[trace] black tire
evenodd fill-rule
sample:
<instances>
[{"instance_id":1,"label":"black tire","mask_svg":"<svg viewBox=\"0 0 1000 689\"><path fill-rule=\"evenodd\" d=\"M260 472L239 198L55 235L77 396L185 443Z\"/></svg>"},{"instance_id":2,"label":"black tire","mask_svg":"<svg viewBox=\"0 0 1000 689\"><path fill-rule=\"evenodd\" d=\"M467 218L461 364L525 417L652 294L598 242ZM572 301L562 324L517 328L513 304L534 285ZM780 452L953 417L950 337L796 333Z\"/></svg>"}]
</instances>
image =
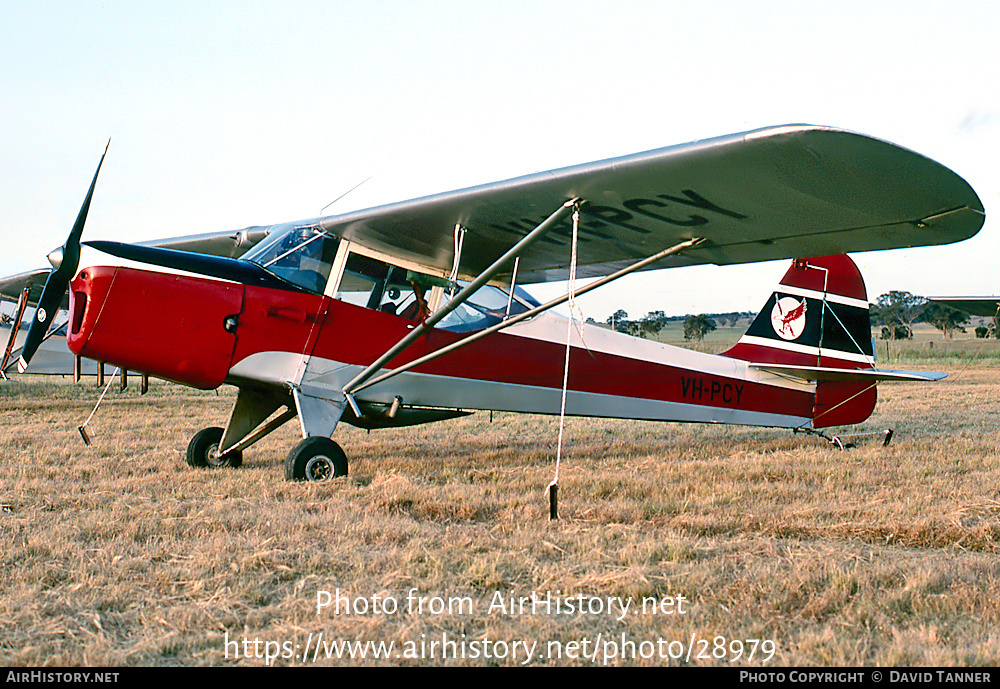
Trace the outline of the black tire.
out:
<instances>
[{"instance_id":1,"label":"black tire","mask_svg":"<svg viewBox=\"0 0 1000 689\"><path fill-rule=\"evenodd\" d=\"M187 462L192 467L227 467L236 468L242 464L242 451L232 451L220 456L216 454L223 435L223 428L209 427L195 434L188 445L186 456Z\"/></svg>"},{"instance_id":2,"label":"black tire","mask_svg":"<svg viewBox=\"0 0 1000 689\"><path fill-rule=\"evenodd\" d=\"M346 455L340 446L329 438L316 436L307 438L296 445L288 454L285 465L285 474L286 480L295 481L326 481L339 476L346 476L348 472L348 463Z\"/></svg>"}]
</instances>

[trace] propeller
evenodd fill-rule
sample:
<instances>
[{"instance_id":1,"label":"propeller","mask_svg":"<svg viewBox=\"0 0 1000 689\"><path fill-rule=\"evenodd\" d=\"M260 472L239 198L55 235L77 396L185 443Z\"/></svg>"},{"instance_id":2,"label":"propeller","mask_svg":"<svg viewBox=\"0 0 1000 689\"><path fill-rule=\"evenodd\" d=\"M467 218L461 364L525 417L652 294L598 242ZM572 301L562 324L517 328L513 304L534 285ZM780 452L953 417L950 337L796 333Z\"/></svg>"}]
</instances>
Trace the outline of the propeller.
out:
<instances>
[{"instance_id":1,"label":"propeller","mask_svg":"<svg viewBox=\"0 0 1000 689\"><path fill-rule=\"evenodd\" d=\"M80 257L80 241L99 173L110 144L109 140L85 199L70 233L64 245L51 252L47 257L53 268L48 277L37 305L36 312L26 337L18 363L18 370L23 373L44 338L55 316L68 289L69 283L77 271Z\"/></svg>"}]
</instances>

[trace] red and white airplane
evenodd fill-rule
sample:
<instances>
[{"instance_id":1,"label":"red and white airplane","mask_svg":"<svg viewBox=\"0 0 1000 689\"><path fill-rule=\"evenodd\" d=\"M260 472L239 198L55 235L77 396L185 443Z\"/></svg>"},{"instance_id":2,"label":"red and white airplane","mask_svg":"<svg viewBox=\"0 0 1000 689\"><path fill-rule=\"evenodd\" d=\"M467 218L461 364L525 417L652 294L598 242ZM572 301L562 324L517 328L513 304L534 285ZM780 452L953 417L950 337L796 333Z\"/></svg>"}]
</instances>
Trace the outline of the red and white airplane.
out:
<instances>
[{"instance_id":1,"label":"red and white airplane","mask_svg":"<svg viewBox=\"0 0 1000 689\"><path fill-rule=\"evenodd\" d=\"M846 252L949 243L973 236L984 225L983 205L966 181L934 161L886 142L828 127L784 126L691 143L340 215L253 229L265 238L238 259L159 247L92 241L80 268L80 238L97 175L66 245L49 257L53 266L20 359L27 364L69 289L68 347L78 355L197 388L234 384L240 391L225 428L202 429L190 442L186 459L193 466L241 464L243 450L296 416L304 439L286 457L286 479L320 480L347 473L347 458L332 436L340 420L368 429L426 423L485 409L550 414L561 413L568 331L570 356L564 412L571 415L766 426L808 430L863 421L873 410L879 380L934 380L940 375L885 371L875 368L864 282ZM771 298L738 344L720 356L698 353L583 324L574 329L549 310L569 296L539 305L519 285L566 279L571 264L580 278L600 277L577 294L634 271L709 263L730 264L795 258Z\"/></svg>"}]
</instances>

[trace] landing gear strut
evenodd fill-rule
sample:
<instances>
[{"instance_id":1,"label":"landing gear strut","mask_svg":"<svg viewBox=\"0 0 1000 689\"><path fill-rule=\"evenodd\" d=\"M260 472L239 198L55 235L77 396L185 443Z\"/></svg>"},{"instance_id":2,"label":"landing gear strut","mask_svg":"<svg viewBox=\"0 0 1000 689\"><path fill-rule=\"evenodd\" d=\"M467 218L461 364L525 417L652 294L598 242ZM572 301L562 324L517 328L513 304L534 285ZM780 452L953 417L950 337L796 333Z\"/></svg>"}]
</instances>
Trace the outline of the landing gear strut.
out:
<instances>
[{"instance_id":1,"label":"landing gear strut","mask_svg":"<svg viewBox=\"0 0 1000 689\"><path fill-rule=\"evenodd\" d=\"M219 455L218 450L223 434L223 428L209 427L194 435L187 448L186 458L189 465L195 467L230 467L235 468L242 465L242 451L231 451L223 455Z\"/></svg>"},{"instance_id":2,"label":"landing gear strut","mask_svg":"<svg viewBox=\"0 0 1000 689\"><path fill-rule=\"evenodd\" d=\"M320 436L313 436L303 440L292 449L287 457L285 464L285 476L287 480L316 482L328 480L340 476L345 476L348 472L348 464L346 455L337 443L328 438Z\"/></svg>"}]
</instances>

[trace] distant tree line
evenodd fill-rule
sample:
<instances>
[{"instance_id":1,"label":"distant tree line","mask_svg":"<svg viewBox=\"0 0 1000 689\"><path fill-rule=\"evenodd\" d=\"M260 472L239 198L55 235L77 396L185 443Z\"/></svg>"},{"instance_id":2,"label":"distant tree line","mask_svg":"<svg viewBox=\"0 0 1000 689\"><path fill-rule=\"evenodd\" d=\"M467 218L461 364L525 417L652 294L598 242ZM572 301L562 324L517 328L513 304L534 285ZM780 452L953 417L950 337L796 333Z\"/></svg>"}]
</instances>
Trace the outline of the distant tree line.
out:
<instances>
[{"instance_id":1,"label":"distant tree line","mask_svg":"<svg viewBox=\"0 0 1000 689\"><path fill-rule=\"evenodd\" d=\"M670 320L663 311L652 311L642 318L635 320L630 320L627 312L623 309L619 309L606 320L606 324L610 325L615 331L638 337L652 337L659 333L667 324Z\"/></svg>"},{"instance_id":2,"label":"distant tree line","mask_svg":"<svg viewBox=\"0 0 1000 689\"><path fill-rule=\"evenodd\" d=\"M670 322L683 322L685 340L701 340L709 333L717 329L720 325L735 328L741 319L752 319L755 314L738 312L679 316L667 316L662 310L652 311L638 319L630 319L628 314L624 309L620 309L606 319L605 323L615 331L638 337L652 338L659 334Z\"/></svg>"},{"instance_id":3,"label":"distant tree line","mask_svg":"<svg viewBox=\"0 0 1000 689\"><path fill-rule=\"evenodd\" d=\"M914 324L926 322L942 332L944 338L952 338L955 332L965 332L970 322L970 315L905 291L894 290L879 296L870 309L871 325L880 329L880 337L884 340L899 340L912 339ZM675 316L667 316L662 310L652 311L637 319L631 319L625 309L620 309L606 319L605 324L616 331L637 337L654 338L671 322L683 322L684 340L702 341L707 334L721 327L735 328L741 320L752 321L756 314L751 312L737 312ZM980 326L975 329L976 337L1000 337L1000 323L996 318L990 326Z\"/></svg>"},{"instance_id":4,"label":"distant tree line","mask_svg":"<svg viewBox=\"0 0 1000 689\"><path fill-rule=\"evenodd\" d=\"M970 319L969 315L938 303L929 301L923 297L903 291L894 290L880 296L870 309L870 317L872 325L881 328L881 339L886 340L912 339L914 323L926 322L942 332L944 338L951 339L956 331L965 332ZM998 324L995 320L991 327L981 326L976 328L976 337L998 337Z\"/></svg>"}]
</instances>

